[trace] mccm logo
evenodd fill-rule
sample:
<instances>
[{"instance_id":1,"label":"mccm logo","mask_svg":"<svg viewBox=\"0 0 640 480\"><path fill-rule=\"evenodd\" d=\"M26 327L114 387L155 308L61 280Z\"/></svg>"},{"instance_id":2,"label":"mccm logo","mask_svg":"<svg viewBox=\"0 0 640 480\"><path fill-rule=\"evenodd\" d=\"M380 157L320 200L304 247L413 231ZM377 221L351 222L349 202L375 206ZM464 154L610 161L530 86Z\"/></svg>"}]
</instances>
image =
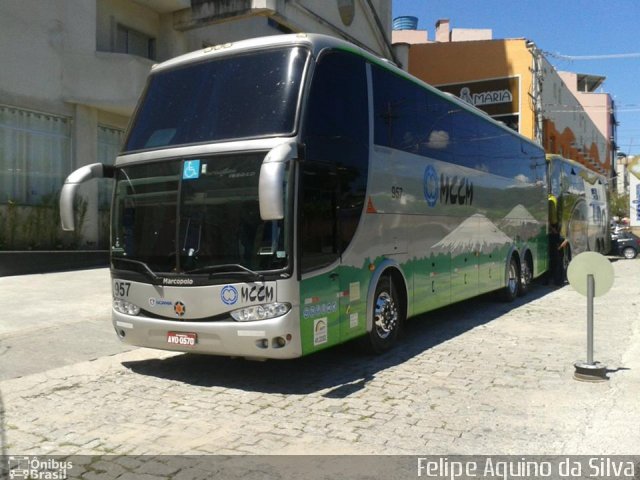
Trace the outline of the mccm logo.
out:
<instances>
[{"instance_id":1,"label":"mccm logo","mask_svg":"<svg viewBox=\"0 0 640 480\"><path fill-rule=\"evenodd\" d=\"M439 178L437 173L435 169L432 165L428 165L425 169L424 176L424 193L425 199L429 207L434 207L437 203L439 183Z\"/></svg>"},{"instance_id":2,"label":"mccm logo","mask_svg":"<svg viewBox=\"0 0 640 480\"><path fill-rule=\"evenodd\" d=\"M221 299L224 304L229 305L233 305L237 302L238 298L238 292L236 288L231 285L226 285L221 292Z\"/></svg>"}]
</instances>

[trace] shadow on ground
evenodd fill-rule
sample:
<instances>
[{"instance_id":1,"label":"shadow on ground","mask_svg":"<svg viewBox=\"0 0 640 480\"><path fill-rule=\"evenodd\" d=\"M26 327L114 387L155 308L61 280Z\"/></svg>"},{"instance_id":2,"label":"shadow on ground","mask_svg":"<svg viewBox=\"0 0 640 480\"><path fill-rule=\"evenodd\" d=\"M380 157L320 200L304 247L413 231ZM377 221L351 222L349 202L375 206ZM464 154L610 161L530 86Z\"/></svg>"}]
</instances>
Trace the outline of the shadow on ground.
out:
<instances>
[{"instance_id":1,"label":"shadow on ground","mask_svg":"<svg viewBox=\"0 0 640 480\"><path fill-rule=\"evenodd\" d=\"M437 310L412 319L406 325L403 337L394 349L382 355L374 356L365 354L352 342L294 360L258 362L232 358L189 354L185 354L163 359L151 359L139 361L123 362L123 366L138 374L172 380L203 387L221 387L260 392L301 395L329 389L323 396L331 398L345 398L363 388L379 372L412 359L427 350L497 318L511 310L550 293L553 289L543 285L534 285L526 297L517 299L512 303L498 303L490 296L484 296Z\"/></svg>"}]
</instances>

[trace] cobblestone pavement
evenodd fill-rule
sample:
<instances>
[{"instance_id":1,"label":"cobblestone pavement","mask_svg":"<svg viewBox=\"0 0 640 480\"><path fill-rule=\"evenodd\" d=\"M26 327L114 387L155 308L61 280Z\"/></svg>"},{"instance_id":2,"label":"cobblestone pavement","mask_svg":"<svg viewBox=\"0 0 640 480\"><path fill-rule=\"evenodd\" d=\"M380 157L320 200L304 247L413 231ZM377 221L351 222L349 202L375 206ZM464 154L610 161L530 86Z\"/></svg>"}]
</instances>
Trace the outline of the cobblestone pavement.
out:
<instances>
[{"instance_id":1,"label":"cobblestone pavement","mask_svg":"<svg viewBox=\"0 0 640 480\"><path fill-rule=\"evenodd\" d=\"M607 382L589 383L573 380L574 361L586 358L586 300L568 285L558 290L538 284L528 296L511 304L496 303L485 297L449 307L409 322L401 346L379 357L364 356L349 345L293 361L257 362L138 349L0 382L0 452L9 455L285 454L635 454L640 448L640 308L640 260L614 262L616 281L610 293L595 300L595 358L611 369Z\"/></svg>"}]
</instances>

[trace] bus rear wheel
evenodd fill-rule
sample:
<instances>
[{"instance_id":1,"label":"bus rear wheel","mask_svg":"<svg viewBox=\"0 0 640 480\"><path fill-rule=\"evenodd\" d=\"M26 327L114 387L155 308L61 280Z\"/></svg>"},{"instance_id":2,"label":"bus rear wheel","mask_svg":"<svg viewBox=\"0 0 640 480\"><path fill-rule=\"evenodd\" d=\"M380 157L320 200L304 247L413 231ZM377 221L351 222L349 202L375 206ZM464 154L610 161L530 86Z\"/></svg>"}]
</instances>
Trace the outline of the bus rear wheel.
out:
<instances>
[{"instance_id":1,"label":"bus rear wheel","mask_svg":"<svg viewBox=\"0 0 640 480\"><path fill-rule=\"evenodd\" d=\"M530 289L533 278L532 262L528 254L521 266L521 271L520 280L518 288L518 295L522 296L528 293Z\"/></svg>"},{"instance_id":2,"label":"bus rear wheel","mask_svg":"<svg viewBox=\"0 0 640 480\"><path fill-rule=\"evenodd\" d=\"M371 313L372 317L372 327L370 332L363 339L364 346L367 351L374 353L382 353L390 349L396 342L398 338L400 329L404 320L404 309L400 302L400 297L390 277L385 275L379 281L376 287Z\"/></svg>"},{"instance_id":3,"label":"bus rear wheel","mask_svg":"<svg viewBox=\"0 0 640 480\"><path fill-rule=\"evenodd\" d=\"M561 277L559 285L563 285L567 277L567 273L568 267L572 259L572 254L570 246L565 246L562 257L562 269L561 273L562 277Z\"/></svg>"},{"instance_id":4,"label":"bus rear wheel","mask_svg":"<svg viewBox=\"0 0 640 480\"><path fill-rule=\"evenodd\" d=\"M501 299L506 302L511 302L518 296L520 283L520 266L516 256L511 256L506 273L505 285L500 292Z\"/></svg>"}]
</instances>

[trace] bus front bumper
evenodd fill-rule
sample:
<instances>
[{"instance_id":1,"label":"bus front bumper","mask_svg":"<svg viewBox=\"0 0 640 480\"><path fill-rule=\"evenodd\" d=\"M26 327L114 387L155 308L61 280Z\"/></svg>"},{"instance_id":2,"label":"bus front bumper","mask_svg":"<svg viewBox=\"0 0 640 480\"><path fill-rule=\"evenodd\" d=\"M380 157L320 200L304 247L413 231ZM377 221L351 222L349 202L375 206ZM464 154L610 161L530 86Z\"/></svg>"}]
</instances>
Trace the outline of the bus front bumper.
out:
<instances>
[{"instance_id":1,"label":"bus front bumper","mask_svg":"<svg viewBox=\"0 0 640 480\"><path fill-rule=\"evenodd\" d=\"M112 322L116 332L121 341L127 344L155 349L225 356L235 356L260 359L288 359L302 356L298 315L292 311L283 316L267 320L248 322L235 322L229 321L207 322L179 321L127 315L112 310Z\"/></svg>"}]
</instances>

